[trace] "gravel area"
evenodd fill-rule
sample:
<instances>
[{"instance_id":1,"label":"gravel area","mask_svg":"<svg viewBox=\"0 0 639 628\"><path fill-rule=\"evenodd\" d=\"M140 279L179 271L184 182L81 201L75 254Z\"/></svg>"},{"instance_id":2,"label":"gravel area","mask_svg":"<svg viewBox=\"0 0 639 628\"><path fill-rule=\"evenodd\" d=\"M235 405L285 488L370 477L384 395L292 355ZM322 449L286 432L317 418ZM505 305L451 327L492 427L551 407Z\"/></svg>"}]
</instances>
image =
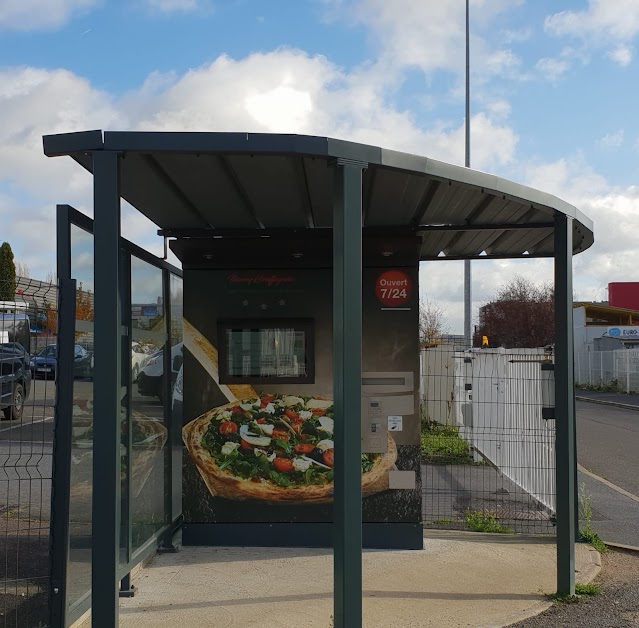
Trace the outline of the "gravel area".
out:
<instances>
[{"instance_id":1,"label":"gravel area","mask_svg":"<svg viewBox=\"0 0 639 628\"><path fill-rule=\"evenodd\" d=\"M511 628L553 628L568 627L591 628L622 628L639 626L639 552L628 552L620 550L614 550L602 555L602 570L594 582L602 588L602 594L592 597L584 597L578 603L556 604L548 610L537 616L511 625Z\"/></svg>"}]
</instances>

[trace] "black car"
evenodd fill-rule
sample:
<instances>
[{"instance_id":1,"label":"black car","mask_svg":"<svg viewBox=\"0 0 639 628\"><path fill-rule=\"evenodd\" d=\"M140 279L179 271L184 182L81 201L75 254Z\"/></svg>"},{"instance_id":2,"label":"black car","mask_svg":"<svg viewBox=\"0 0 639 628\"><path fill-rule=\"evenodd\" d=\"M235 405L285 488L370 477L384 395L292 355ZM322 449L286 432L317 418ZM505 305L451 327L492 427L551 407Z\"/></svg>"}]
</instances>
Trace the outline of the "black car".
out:
<instances>
[{"instance_id":1,"label":"black car","mask_svg":"<svg viewBox=\"0 0 639 628\"><path fill-rule=\"evenodd\" d=\"M31 383L31 373L29 367L29 355L20 343L9 342L0 344L0 409L3 410L6 418L18 420L23 416L24 404L30 393Z\"/></svg>"},{"instance_id":2,"label":"black car","mask_svg":"<svg viewBox=\"0 0 639 628\"><path fill-rule=\"evenodd\" d=\"M48 345L30 360L30 366L34 377L40 376L49 379L55 379L57 368L57 345ZM74 363L73 365L74 377L92 377L94 361L92 352L79 345L74 345Z\"/></svg>"}]
</instances>

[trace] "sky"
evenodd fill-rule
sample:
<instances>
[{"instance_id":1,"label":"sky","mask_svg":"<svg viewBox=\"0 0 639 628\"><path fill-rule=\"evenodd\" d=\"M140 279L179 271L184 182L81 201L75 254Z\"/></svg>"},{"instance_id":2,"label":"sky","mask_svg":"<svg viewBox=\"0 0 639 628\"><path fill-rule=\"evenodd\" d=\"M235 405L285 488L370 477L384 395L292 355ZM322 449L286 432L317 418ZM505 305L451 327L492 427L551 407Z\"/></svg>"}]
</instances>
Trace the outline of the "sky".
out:
<instances>
[{"instance_id":1,"label":"sky","mask_svg":"<svg viewBox=\"0 0 639 628\"><path fill-rule=\"evenodd\" d=\"M10 241L18 262L28 265L34 278L44 278L55 266L55 203L67 203L92 216L92 177L68 158L47 159L42 152L42 135L83 130L172 130L267 132L324 135L410 152L460 165L464 165L465 1L457 0L137 0L1 0L0 5L0 240ZM639 0L470 0L471 102L471 167L547 191L577 207L595 222L595 245L574 259L575 295L582 300L607 300L607 282L639 280L639 117L636 112L639 90ZM450 333L463 332L463 262L423 263L420 274L420 293L445 311ZM553 279L550 260L473 262L473 316L516 272L539 282ZM123 207L123 235L159 255L164 248L154 226L130 208Z\"/></svg>"}]
</instances>

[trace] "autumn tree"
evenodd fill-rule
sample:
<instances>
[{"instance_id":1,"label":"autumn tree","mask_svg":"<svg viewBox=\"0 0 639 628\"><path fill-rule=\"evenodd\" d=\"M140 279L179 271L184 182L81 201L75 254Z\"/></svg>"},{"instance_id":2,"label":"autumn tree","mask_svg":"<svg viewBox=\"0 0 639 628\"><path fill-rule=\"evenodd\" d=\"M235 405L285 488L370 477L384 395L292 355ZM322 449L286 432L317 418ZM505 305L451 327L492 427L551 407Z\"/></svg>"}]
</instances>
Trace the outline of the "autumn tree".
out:
<instances>
[{"instance_id":1,"label":"autumn tree","mask_svg":"<svg viewBox=\"0 0 639 628\"><path fill-rule=\"evenodd\" d=\"M552 284L548 283L537 284L529 278L516 274L511 281L501 286L494 298L479 309L479 324L474 333L473 346L480 347L482 336L487 336L490 347L518 348L531 348L545 346L554 342L554 290Z\"/></svg>"},{"instance_id":2,"label":"autumn tree","mask_svg":"<svg viewBox=\"0 0 639 628\"><path fill-rule=\"evenodd\" d=\"M57 313L51 304L45 299L43 306L43 327L46 335L50 336L54 336L57 332Z\"/></svg>"},{"instance_id":3,"label":"autumn tree","mask_svg":"<svg viewBox=\"0 0 639 628\"><path fill-rule=\"evenodd\" d=\"M441 343L442 336L448 333L449 329L446 321L445 310L435 303L426 299L420 302L419 322L420 344L421 349L435 346Z\"/></svg>"},{"instance_id":4,"label":"autumn tree","mask_svg":"<svg viewBox=\"0 0 639 628\"><path fill-rule=\"evenodd\" d=\"M14 301L16 292L16 269L14 261L14 256L10 244L4 241L0 248L0 301Z\"/></svg>"},{"instance_id":5,"label":"autumn tree","mask_svg":"<svg viewBox=\"0 0 639 628\"><path fill-rule=\"evenodd\" d=\"M76 320L81 321L94 321L94 308L93 304L94 298L92 292L89 290L84 290L82 282L80 282L76 292ZM76 331L76 340L87 332L80 332Z\"/></svg>"}]
</instances>

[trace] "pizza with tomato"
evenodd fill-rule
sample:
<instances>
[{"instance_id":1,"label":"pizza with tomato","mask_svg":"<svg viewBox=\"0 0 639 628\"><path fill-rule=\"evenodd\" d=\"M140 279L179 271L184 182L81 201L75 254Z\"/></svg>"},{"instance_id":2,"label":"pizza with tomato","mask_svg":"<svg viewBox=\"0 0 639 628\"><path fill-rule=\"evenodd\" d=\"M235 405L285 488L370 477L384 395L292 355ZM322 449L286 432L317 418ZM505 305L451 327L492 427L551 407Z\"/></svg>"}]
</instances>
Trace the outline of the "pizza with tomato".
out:
<instances>
[{"instance_id":1,"label":"pizza with tomato","mask_svg":"<svg viewBox=\"0 0 639 628\"><path fill-rule=\"evenodd\" d=\"M194 420L183 428L183 440L192 459L212 495L233 499L258 499L277 502L297 503L326 502L332 499L334 459L333 431L335 418L333 414L333 401L323 398L273 394L230 403L209 412ZM388 435L388 451L384 454L361 454L363 496L388 489L388 473L396 462L397 450L392 436Z\"/></svg>"}]
</instances>

